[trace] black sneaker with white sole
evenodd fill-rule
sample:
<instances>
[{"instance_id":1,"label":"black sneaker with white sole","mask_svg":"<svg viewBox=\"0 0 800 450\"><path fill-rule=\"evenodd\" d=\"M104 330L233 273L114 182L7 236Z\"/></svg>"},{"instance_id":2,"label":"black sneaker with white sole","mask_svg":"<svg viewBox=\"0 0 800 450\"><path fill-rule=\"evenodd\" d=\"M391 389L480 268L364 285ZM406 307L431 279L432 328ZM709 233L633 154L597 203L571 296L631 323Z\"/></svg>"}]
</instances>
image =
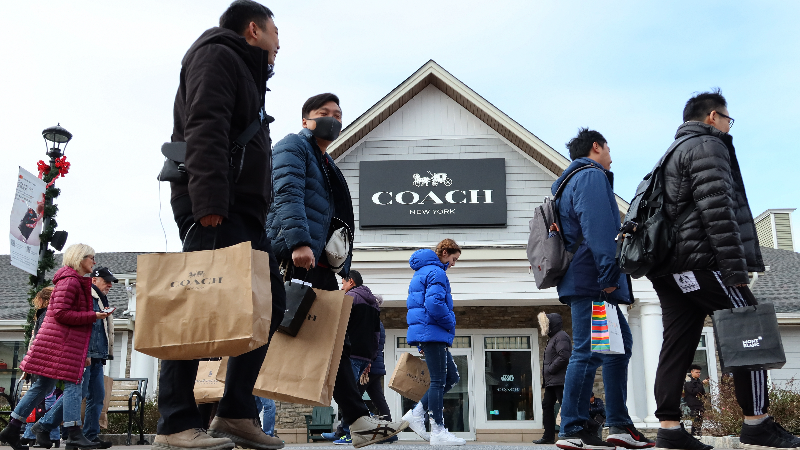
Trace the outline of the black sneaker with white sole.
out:
<instances>
[{"instance_id":1,"label":"black sneaker with white sole","mask_svg":"<svg viewBox=\"0 0 800 450\"><path fill-rule=\"evenodd\" d=\"M771 417L767 417L761 424L755 425L744 424L740 436L740 441L744 449L757 450L788 449L800 449L800 438L788 432Z\"/></svg>"},{"instance_id":2,"label":"black sneaker with white sole","mask_svg":"<svg viewBox=\"0 0 800 450\"><path fill-rule=\"evenodd\" d=\"M566 437L562 437L556 442L556 446L562 449L569 450L606 450L615 449L615 445L598 438L596 434L591 433L584 429L583 429Z\"/></svg>"},{"instance_id":3,"label":"black sneaker with white sole","mask_svg":"<svg viewBox=\"0 0 800 450\"><path fill-rule=\"evenodd\" d=\"M629 449L637 449L650 448L655 446L655 443L647 438L632 425L628 425L620 427L610 426L607 442Z\"/></svg>"},{"instance_id":4,"label":"black sneaker with white sole","mask_svg":"<svg viewBox=\"0 0 800 450\"><path fill-rule=\"evenodd\" d=\"M655 449L669 449L692 450L710 450L714 447L703 443L686 431L682 423L679 429L659 429L657 435L655 445Z\"/></svg>"}]
</instances>

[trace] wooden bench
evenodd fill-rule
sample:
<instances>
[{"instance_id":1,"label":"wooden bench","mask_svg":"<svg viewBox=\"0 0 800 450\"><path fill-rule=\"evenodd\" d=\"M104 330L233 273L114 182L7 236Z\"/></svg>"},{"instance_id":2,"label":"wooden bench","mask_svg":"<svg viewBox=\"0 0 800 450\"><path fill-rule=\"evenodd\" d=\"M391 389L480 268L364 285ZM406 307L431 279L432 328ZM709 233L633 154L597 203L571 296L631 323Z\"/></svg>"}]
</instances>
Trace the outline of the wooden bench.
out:
<instances>
[{"instance_id":1,"label":"wooden bench","mask_svg":"<svg viewBox=\"0 0 800 450\"><path fill-rule=\"evenodd\" d=\"M150 443L144 439L144 411L148 380L147 378L114 378L111 397L107 414L127 414L128 417L126 445L131 445L133 423L138 427L139 439L136 445L149 445Z\"/></svg>"},{"instance_id":2,"label":"wooden bench","mask_svg":"<svg viewBox=\"0 0 800 450\"><path fill-rule=\"evenodd\" d=\"M312 415L305 415L305 417L307 428L307 442L322 440L324 440L320 433L333 431L333 422L336 416L332 407L325 407L315 406L312 411Z\"/></svg>"}]
</instances>

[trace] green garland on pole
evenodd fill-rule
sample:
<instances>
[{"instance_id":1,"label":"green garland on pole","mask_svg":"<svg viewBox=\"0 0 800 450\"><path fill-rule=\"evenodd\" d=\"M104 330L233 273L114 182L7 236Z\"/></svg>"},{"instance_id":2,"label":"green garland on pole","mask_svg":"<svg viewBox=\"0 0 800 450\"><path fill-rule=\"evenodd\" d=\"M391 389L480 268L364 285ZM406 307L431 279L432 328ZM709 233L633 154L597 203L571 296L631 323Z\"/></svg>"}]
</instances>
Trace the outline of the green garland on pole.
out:
<instances>
[{"instance_id":1,"label":"green garland on pole","mask_svg":"<svg viewBox=\"0 0 800 450\"><path fill-rule=\"evenodd\" d=\"M54 186L48 186L45 192L45 205L42 220L50 219L48 226L44 229L40 235L40 242L46 246L46 249L40 258L38 264L38 271L44 273L55 268L56 262L54 256L55 252L49 248L49 244L53 237L57 224L55 217L59 208L53 202L60 194L60 190ZM33 300L38 292L42 289L52 284L51 280L45 279L40 283L37 275L31 275L29 278L28 303L30 307L27 316L27 321L24 331L24 344L27 349L36 323L34 319L36 310L33 306ZM43 173L42 179L47 185L60 175L61 169L55 164L47 173Z\"/></svg>"}]
</instances>

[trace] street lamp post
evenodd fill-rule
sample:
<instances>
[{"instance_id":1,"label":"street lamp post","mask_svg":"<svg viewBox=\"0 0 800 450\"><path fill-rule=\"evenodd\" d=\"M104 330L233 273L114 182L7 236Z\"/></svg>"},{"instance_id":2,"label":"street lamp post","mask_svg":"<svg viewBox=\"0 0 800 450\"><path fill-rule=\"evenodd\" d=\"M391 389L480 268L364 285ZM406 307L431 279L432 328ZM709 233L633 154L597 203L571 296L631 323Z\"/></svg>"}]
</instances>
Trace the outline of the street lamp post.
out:
<instances>
[{"instance_id":1,"label":"street lamp post","mask_svg":"<svg viewBox=\"0 0 800 450\"><path fill-rule=\"evenodd\" d=\"M45 141L47 149L46 155L50 157L50 172L56 171L56 162L63 154L68 143L72 138L72 134L61 126L59 122L58 126L50 127L42 131L42 135ZM53 199L52 195L45 195L45 209L43 227L43 232L47 232L50 226L52 214L47 214L53 204ZM66 233L58 232L59 236L53 236L54 246L59 250L62 248L66 239ZM40 260L43 258L47 250L49 241L43 238L40 244ZM44 284L45 276L44 271L40 269L38 272L38 285Z\"/></svg>"}]
</instances>

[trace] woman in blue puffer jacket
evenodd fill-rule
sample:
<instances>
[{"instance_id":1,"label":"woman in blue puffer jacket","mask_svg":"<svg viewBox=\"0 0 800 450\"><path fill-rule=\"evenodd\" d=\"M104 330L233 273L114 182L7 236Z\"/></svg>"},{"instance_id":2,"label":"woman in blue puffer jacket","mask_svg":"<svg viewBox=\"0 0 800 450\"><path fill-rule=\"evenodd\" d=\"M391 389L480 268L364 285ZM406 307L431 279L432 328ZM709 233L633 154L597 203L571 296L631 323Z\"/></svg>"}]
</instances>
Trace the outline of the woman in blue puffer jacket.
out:
<instances>
[{"instance_id":1,"label":"woman in blue puffer jacket","mask_svg":"<svg viewBox=\"0 0 800 450\"><path fill-rule=\"evenodd\" d=\"M443 395L451 389L459 380L457 368L448 349L453 343L456 323L450 286L446 273L447 269L454 266L462 251L453 239L445 239L437 245L435 250L423 249L414 252L409 261L411 268L416 271L410 283L407 301L407 322L408 326L407 341L410 345L417 345L421 352L425 357L431 380L429 390L418 404L404 415L403 420L407 421L414 432L433 445L464 445L465 441L455 436L444 427L443 418ZM433 420L430 436L426 431L424 420L424 411L429 410L429 415Z\"/></svg>"}]
</instances>

